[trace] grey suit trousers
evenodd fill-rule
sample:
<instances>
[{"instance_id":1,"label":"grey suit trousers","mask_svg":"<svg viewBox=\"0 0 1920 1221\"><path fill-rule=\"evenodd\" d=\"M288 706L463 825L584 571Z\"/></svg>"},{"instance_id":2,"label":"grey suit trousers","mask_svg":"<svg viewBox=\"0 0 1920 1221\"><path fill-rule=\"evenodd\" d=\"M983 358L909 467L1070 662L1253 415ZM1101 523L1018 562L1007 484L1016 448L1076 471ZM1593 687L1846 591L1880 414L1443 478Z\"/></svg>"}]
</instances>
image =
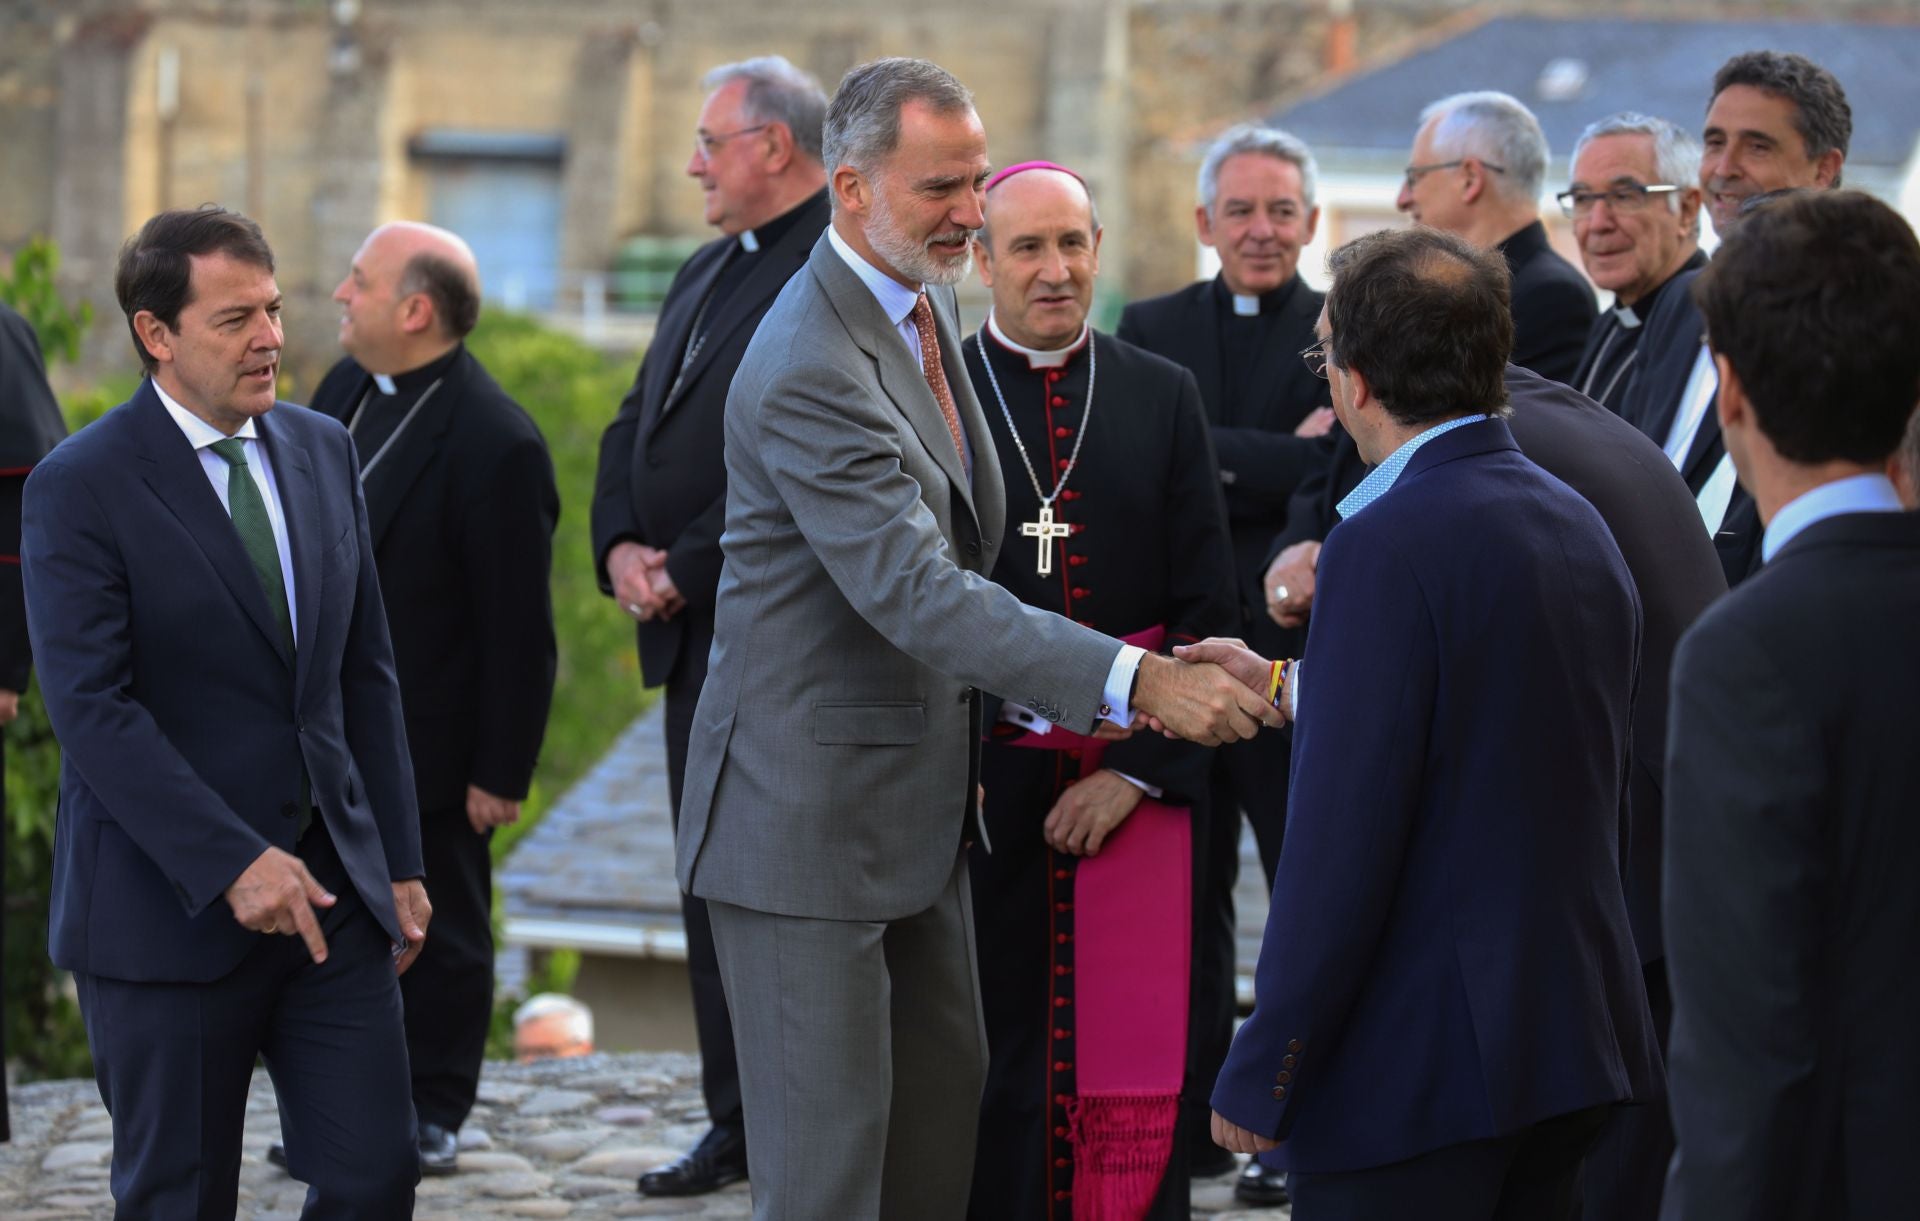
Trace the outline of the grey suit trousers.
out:
<instances>
[{"instance_id":1,"label":"grey suit trousers","mask_svg":"<svg viewBox=\"0 0 1920 1221\"><path fill-rule=\"evenodd\" d=\"M981 1012L966 854L958 850L950 878L930 908L897 920L877 922L780 916L713 900L708 904L719 961L736 1031L756 1221L937 1221L965 1218L988 1052Z\"/></svg>"}]
</instances>

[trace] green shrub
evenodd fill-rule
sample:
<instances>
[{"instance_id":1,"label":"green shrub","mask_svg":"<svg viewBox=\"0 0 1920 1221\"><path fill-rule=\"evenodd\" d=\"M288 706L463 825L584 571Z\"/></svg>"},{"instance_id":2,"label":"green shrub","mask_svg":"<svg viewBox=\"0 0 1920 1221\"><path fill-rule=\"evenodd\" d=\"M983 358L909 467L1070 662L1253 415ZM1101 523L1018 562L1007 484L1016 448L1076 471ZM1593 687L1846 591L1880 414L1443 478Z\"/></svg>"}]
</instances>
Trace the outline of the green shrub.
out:
<instances>
[{"instance_id":1,"label":"green shrub","mask_svg":"<svg viewBox=\"0 0 1920 1221\"><path fill-rule=\"evenodd\" d=\"M553 592L559 650L558 682L541 758L521 822L496 834L492 845L496 862L536 823L549 801L584 774L647 703L638 675L632 625L597 590L592 568L590 513L599 437L632 379L633 360L609 357L523 317L488 313L469 342L476 355L538 423L551 448L563 510L555 542ZM30 687L19 720L6 731L5 924L5 1046L23 1078L81 1076L90 1072L83 1029L65 982L47 958L47 908L59 754L38 699ZM130 396L138 381L126 377L71 396L63 404L71 427L78 429ZM73 317L31 284L25 296L41 320ZM29 277L51 274L51 250L28 260ZM548 969L542 984L564 984L563 971Z\"/></svg>"}]
</instances>

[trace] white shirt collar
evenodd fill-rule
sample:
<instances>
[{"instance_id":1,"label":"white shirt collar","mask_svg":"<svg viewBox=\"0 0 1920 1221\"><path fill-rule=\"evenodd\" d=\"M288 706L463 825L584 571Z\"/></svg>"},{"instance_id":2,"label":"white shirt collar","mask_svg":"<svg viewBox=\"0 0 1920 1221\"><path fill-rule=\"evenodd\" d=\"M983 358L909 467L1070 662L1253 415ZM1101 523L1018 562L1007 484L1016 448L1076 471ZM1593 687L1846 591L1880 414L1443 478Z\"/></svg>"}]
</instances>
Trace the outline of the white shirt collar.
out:
<instances>
[{"instance_id":1,"label":"white shirt collar","mask_svg":"<svg viewBox=\"0 0 1920 1221\"><path fill-rule=\"evenodd\" d=\"M1818 522L1839 515L1863 512L1901 511L1903 506L1891 481L1883 474L1863 474L1833 481L1809 490L1780 508L1765 528L1762 544L1762 562L1770 562L1783 547L1801 532Z\"/></svg>"},{"instance_id":2,"label":"white shirt collar","mask_svg":"<svg viewBox=\"0 0 1920 1221\"><path fill-rule=\"evenodd\" d=\"M1007 337L990 309L987 322L990 333L999 344L1012 352L1025 357L1031 369L1057 368L1066 365L1087 342L1090 328L1085 322L1079 336L1073 343L1062 348L1053 350L1036 350L1021 345Z\"/></svg>"},{"instance_id":3,"label":"white shirt collar","mask_svg":"<svg viewBox=\"0 0 1920 1221\"><path fill-rule=\"evenodd\" d=\"M898 328L911 313L922 289L904 286L868 261L848 244L830 224L827 231L833 248L873 294L891 323Z\"/></svg>"},{"instance_id":4,"label":"white shirt collar","mask_svg":"<svg viewBox=\"0 0 1920 1221\"><path fill-rule=\"evenodd\" d=\"M150 383L161 403L197 452L216 442L228 439L227 435L190 411L175 400L154 380L150 378ZM248 418L234 436L247 439L259 439L254 419Z\"/></svg>"}]
</instances>

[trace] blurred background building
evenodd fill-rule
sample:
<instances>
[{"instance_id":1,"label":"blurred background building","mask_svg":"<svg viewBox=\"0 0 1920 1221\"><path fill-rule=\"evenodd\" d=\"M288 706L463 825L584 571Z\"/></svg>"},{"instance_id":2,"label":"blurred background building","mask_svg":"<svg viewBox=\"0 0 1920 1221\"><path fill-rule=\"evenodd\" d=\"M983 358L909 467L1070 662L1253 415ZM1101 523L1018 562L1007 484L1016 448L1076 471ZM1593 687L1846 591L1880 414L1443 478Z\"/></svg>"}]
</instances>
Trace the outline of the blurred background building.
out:
<instances>
[{"instance_id":1,"label":"blurred background building","mask_svg":"<svg viewBox=\"0 0 1920 1221\"><path fill-rule=\"evenodd\" d=\"M1204 142L1230 121L1271 116L1316 146L1325 168L1323 246L1397 219L1391 200L1421 104L1456 88L1503 87L1539 110L1561 163L1548 180L1558 190L1573 136L1587 120L1630 106L1697 123L1713 69L1729 50L1765 45L1804 51L1833 69L1849 90L1860 132L1848 179L1916 210L1911 64L1920 62L1920 0L1809 0L1755 4L1537 2L1473 6L1457 0L976 0L952 8L863 0L779 4L742 0L0 0L0 254L41 233L60 245L65 285L111 318L110 266L121 240L157 209L217 201L260 218L278 254L291 331L287 363L299 391L334 357L332 291L364 234L389 218L424 218L460 231L475 246L492 301L542 314L596 341L629 348L645 338L645 315L684 254L707 237L697 192L684 177L705 69L717 63L777 51L833 85L847 68L880 54L935 57L974 88L997 163L1043 156L1083 168L1095 186L1110 233L1103 251L1103 318L1129 297L1167 290L1209 269L1192 233L1193 175ZM90 362L129 360L116 326L94 327Z\"/></svg>"}]
</instances>

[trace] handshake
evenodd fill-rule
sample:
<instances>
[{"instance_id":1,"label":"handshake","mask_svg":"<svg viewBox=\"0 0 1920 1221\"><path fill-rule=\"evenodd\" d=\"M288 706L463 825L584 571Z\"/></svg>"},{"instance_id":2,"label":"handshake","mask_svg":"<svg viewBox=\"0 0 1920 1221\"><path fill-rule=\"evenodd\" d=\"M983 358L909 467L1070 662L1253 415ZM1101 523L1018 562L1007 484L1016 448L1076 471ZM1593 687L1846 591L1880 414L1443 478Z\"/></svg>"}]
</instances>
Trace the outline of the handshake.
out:
<instances>
[{"instance_id":1,"label":"handshake","mask_svg":"<svg viewBox=\"0 0 1920 1221\"><path fill-rule=\"evenodd\" d=\"M1267 700L1271 664L1234 639L1212 638L1197 644L1176 647L1174 659L1148 653L1141 661L1133 691L1134 729L1149 729L1204 745L1218 745L1252 738L1262 725L1277 728L1287 723L1280 710Z\"/></svg>"}]
</instances>

